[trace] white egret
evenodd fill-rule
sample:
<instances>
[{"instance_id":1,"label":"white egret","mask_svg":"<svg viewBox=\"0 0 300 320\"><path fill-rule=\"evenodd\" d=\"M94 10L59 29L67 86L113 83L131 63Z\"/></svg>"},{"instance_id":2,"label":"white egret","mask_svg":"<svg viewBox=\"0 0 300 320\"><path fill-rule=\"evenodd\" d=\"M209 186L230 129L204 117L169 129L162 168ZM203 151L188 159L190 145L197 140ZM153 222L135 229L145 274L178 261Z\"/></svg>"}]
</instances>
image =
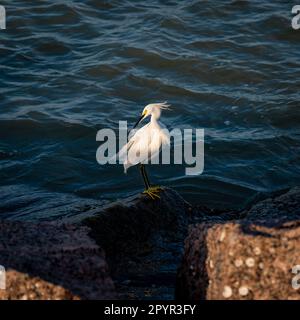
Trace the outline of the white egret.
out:
<instances>
[{"instance_id":1,"label":"white egret","mask_svg":"<svg viewBox=\"0 0 300 320\"><path fill-rule=\"evenodd\" d=\"M156 157L159 157L159 153L163 145L170 144L170 137L164 125L158 121L161 114L161 110L165 109L169 109L170 106L165 102L163 103L158 103L148 104L144 109L139 119L132 129L135 129L140 122L149 116L151 116L150 122L137 130L132 130L129 135L128 143L119 151L118 156L124 160L124 170L126 174L128 168L139 163L141 172L146 189L143 193L148 195L151 199L160 198L158 194L162 189L160 186L151 186L145 167L148 162L154 163Z\"/></svg>"}]
</instances>

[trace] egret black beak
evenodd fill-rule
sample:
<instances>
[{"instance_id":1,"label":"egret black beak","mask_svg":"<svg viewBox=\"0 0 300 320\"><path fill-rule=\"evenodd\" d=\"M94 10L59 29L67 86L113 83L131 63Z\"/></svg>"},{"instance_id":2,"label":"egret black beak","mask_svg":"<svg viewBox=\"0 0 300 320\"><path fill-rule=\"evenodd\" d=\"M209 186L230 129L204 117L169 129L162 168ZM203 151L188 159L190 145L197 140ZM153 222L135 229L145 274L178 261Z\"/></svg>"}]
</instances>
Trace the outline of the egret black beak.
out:
<instances>
[{"instance_id":1,"label":"egret black beak","mask_svg":"<svg viewBox=\"0 0 300 320\"><path fill-rule=\"evenodd\" d=\"M136 123L133 127L133 129L137 127L138 125L143 119L145 115L143 114L142 114Z\"/></svg>"}]
</instances>

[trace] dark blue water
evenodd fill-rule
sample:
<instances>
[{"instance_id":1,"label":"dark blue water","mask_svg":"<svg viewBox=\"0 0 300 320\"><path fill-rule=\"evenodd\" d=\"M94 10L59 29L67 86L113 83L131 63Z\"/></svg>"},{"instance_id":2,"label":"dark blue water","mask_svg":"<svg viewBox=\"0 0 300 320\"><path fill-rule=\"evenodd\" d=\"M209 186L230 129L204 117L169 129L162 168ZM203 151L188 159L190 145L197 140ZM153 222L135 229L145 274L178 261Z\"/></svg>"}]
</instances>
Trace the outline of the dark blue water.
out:
<instances>
[{"instance_id":1,"label":"dark blue water","mask_svg":"<svg viewBox=\"0 0 300 320\"><path fill-rule=\"evenodd\" d=\"M0 209L2 217L29 219L54 217L75 214L87 205L98 205L103 201L125 197L141 190L143 185L137 168L131 168L126 176L121 166L98 166L95 156L99 144L95 140L97 130L106 127L117 129L119 119L133 124L144 106L149 103L167 101L173 105L173 112L163 112L162 121L170 128L196 127L205 129L205 168L203 174L195 177L185 175L184 166L151 166L150 171L151 179L156 183L176 188L188 201L212 207L241 207L258 194L280 190L299 184L300 172L300 31L292 30L291 23L293 1L232 1L44 1L1 1L7 11L7 30L0 30Z\"/></svg>"}]
</instances>

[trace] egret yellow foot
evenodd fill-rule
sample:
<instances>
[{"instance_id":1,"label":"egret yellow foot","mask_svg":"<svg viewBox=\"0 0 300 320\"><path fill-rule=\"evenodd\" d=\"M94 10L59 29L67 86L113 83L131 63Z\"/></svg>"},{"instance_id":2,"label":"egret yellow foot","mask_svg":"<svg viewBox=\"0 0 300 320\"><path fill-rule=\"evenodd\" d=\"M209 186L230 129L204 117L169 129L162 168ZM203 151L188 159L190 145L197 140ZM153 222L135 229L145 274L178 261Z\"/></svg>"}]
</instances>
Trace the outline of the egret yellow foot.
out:
<instances>
[{"instance_id":1,"label":"egret yellow foot","mask_svg":"<svg viewBox=\"0 0 300 320\"><path fill-rule=\"evenodd\" d=\"M151 199L155 200L155 198L159 198L158 199L161 197L157 194L162 190L164 189L158 186L152 186L154 187L150 187L143 192L143 194L147 194Z\"/></svg>"}]
</instances>

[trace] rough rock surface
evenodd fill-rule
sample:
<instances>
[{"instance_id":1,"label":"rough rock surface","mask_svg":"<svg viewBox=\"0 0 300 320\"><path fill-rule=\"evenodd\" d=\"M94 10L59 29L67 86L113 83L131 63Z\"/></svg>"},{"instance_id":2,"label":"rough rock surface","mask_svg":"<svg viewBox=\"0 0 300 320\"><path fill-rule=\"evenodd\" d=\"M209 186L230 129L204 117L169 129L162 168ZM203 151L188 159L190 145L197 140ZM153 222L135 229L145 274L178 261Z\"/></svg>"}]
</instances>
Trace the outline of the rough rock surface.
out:
<instances>
[{"instance_id":1,"label":"rough rock surface","mask_svg":"<svg viewBox=\"0 0 300 320\"><path fill-rule=\"evenodd\" d=\"M183 299L299 299L299 291L293 289L291 285L292 278L296 275L291 272L293 266L299 264L300 210L300 188L295 188L284 194L260 202L243 212L213 210L200 206L193 207L182 198L176 191L166 188L161 193L161 198L154 201L143 195L138 195L100 207L90 207L79 214L65 215L63 221L38 223L14 221L0 221L0 262L7 270L7 291L0 290L0 299L111 299L115 298L132 299L173 299L177 269L183 255L183 242L188 233L189 224L190 231L185 243L185 250L182 264L177 277L176 296ZM108 263L118 292L118 297L115 293L114 285L108 273L108 269L102 248L105 250Z\"/></svg>"},{"instance_id":2,"label":"rough rock surface","mask_svg":"<svg viewBox=\"0 0 300 320\"><path fill-rule=\"evenodd\" d=\"M273 199L267 199L253 206L247 213L245 219L222 223L206 222L194 225L191 229L185 243L185 250L182 264L178 272L176 294L177 298L197 300L202 299L300 299L300 289L295 290L292 285L292 279L296 276L292 272L293 267L300 264L300 188L295 188L287 193Z\"/></svg>"},{"instance_id":3,"label":"rough rock surface","mask_svg":"<svg viewBox=\"0 0 300 320\"><path fill-rule=\"evenodd\" d=\"M17 299L25 296L29 299L58 299L62 298L69 299L111 299L115 297L114 285L108 273L108 269L102 249L89 237L87 227L68 225L57 225L53 223L37 223L37 224L13 221L0 221L0 265L4 266L7 271L7 290L3 293L1 289L0 299Z\"/></svg>"},{"instance_id":4,"label":"rough rock surface","mask_svg":"<svg viewBox=\"0 0 300 320\"><path fill-rule=\"evenodd\" d=\"M117 297L130 299L141 298L161 298L169 299L174 297L174 287L178 263L182 254L183 241L186 235L192 207L174 190L166 188L160 193L161 198L154 201L147 196L140 194L103 206L94 207L75 215L65 215L61 221L40 223L13 221L0 221L0 262L7 270L7 279L8 289L0 297L6 299L107 299ZM113 284L108 274L103 252L100 247L105 250L118 292L116 296Z\"/></svg>"},{"instance_id":5,"label":"rough rock surface","mask_svg":"<svg viewBox=\"0 0 300 320\"><path fill-rule=\"evenodd\" d=\"M141 194L136 195L118 202L114 202L93 212L89 212L92 216L84 220L84 223L90 227L93 231L93 235L104 248L106 253L121 252L128 252L130 245L134 247L143 242L148 241L152 234L158 232L165 232L173 237L182 238L182 235L186 232L188 224L188 215L187 213L189 204L175 191L166 187L160 194L160 199L152 200L148 196Z\"/></svg>"},{"instance_id":6,"label":"rough rock surface","mask_svg":"<svg viewBox=\"0 0 300 320\"><path fill-rule=\"evenodd\" d=\"M58 285L45 281L38 277L34 277L27 275L29 274L19 272L11 269L6 271L6 290L0 290L0 300L66 300L78 300L81 298L74 295L68 290Z\"/></svg>"},{"instance_id":7,"label":"rough rock surface","mask_svg":"<svg viewBox=\"0 0 300 320\"><path fill-rule=\"evenodd\" d=\"M90 217L85 219L84 223L92 230L91 234L105 251L120 298L129 299L151 298L170 299L174 298L174 291L177 269L182 253L183 241L187 234L191 206L174 190L166 188L160 194L160 199L152 200L148 196L140 194L111 204L89 213Z\"/></svg>"},{"instance_id":8,"label":"rough rock surface","mask_svg":"<svg viewBox=\"0 0 300 320\"><path fill-rule=\"evenodd\" d=\"M260 220L264 220L264 224L269 221L273 224L275 219L279 224L281 221L285 222L300 219L300 187L296 187L283 194L279 196L273 198L269 198L256 204L248 211L246 215L246 219L254 221Z\"/></svg>"}]
</instances>

